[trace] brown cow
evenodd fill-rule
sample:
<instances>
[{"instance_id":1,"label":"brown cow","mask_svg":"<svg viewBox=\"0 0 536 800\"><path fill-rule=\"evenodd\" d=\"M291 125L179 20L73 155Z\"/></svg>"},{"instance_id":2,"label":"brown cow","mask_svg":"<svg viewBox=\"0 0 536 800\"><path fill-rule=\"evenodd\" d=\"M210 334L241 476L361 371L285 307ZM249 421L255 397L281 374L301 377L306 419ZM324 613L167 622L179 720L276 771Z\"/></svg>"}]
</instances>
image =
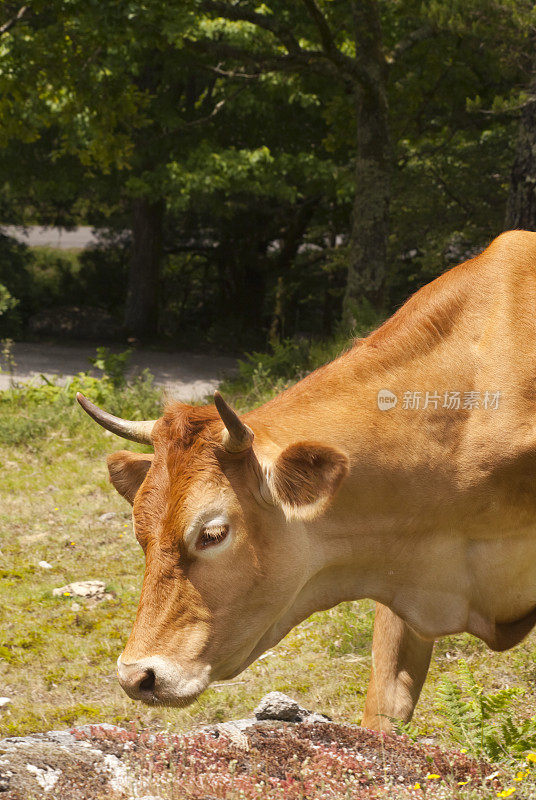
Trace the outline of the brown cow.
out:
<instances>
[{"instance_id":1,"label":"brown cow","mask_svg":"<svg viewBox=\"0 0 536 800\"><path fill-rule=\"evenodd\" d=\"M146 555L146 569L136 621L119 663L119 681L131 698L184 707L213 681L234 677L311 613L347 600L371 598L378 602L373 643L374 665L362 723L368 727L389 729L389 718L410 719L426 675L435 638L465 631L477 636L497 651L514 646L529 632L536 620L536 233L513 231L499 236L483 254L447 272L415 294L391 319L332 363L322 367L268 403L239 418L217 393L214 407L192 407L174 402L155 422L128 422L108 415L80 396L78 401L97 422L124 437L154 444L154 456L121 451L107 459L112 483L133 506L135 533Z\"/></svg>"}]
</instances>

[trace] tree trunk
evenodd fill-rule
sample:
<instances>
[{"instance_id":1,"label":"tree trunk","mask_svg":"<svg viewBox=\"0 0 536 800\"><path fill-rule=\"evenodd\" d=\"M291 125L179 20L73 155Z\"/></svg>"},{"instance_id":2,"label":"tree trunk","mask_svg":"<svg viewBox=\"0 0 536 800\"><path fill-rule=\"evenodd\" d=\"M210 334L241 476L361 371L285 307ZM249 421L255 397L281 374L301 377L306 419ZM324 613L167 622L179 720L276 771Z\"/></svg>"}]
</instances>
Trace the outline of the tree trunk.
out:
<instances>
[{"instance_id":1,"label":"tree trunk","mask_svg":"<svg viewBox=\"0 0 536 800\"><path fill-rule=\"evenodd\" d=\"M391 161L388 118L387 83L387 66L382 50L381 30L377 6L373 0L362 0L353 4L356 39L356 56L369 78L367 82L356 82L355 93L357 133L356 140L356 162L355 166L356 190L350 239L348 278L344 302L343 315L345 323L352 327L358 321L359 309L368 304L377 310L383 307L385 290L389 210Z\"/></svg>"},{"instance_id":2,"label":"tree trunk","mask_svg":"<svg viewBox=\"0 0 536 800\"><path fill-rule=\"evenodd\" d=\"M124 325L127 334L143 339L153 337L157 332L162 229L164 213L164 201L151 202L146 198L137 198L133 201L132 214L132 247L129 270Z\"/></svg>"},{"instance_id":3,"label":"tree trunk","mask_svg":"<svg viewBox=\"0 0 536 800\"><path fill-rule=\"evenodd\" d=\"M518 134L515 158L511 173L510 184L505 224L507 229L522 229L536 231L536 79L531 82L529 101L523 110Z\"/></svg>"}]
</instances>

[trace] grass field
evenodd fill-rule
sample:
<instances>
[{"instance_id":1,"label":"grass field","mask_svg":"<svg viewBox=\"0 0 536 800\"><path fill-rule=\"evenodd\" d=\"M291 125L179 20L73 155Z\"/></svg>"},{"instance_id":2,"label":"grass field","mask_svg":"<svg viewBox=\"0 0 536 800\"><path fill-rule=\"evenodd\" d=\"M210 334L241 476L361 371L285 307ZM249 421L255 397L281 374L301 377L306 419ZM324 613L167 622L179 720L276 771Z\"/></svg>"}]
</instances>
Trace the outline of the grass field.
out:
<instances>
[{"instance_id":1,"label":"grass field","mask_svg":"<svg viewBox=\"0 0 536 800\"><path fill-rule=\"evenodd\" d=\"M337 721L359 722L369 675L373 611L370 601L348 603L312 616L231 683L212 686L194 705L184 710L153 709L131 701L121 690L115 676L115 661L127 638L135 613L143 571L143 555L131 531L130 508L108 484L105 455L130 445L94 425L66 396L35 403L16 395L0 402L0 434L3 477L0 486L0 693L13 701L0 711L0 736L65 727L87 722L136 723L141 726L186 729L204 723L249 716L262 695L271 690L285 691L306 707L326 713ZM431 670L414 720L414 733L437 736L440 744L452 745L443 717L439 717L433 701L438 683L446 677L457 680L459 659L466 660L486 692L516 685L525 691L512 713L516 719L535 715L536 637L534 633L509 653L493 654L480 641L465 635L446 638L437 644ZM73 611L73 597L53 597L52 590L73 580L102 579L113 597L95 605L80 599ZM111 510L117 514L111 521L99 522L99 516ZM125 416L136 397L124 395ZM143 413L155 400L154 395L145 395ZM49 571L37 566L42 559L53 565Z\"/></svg>"}]
</instances>

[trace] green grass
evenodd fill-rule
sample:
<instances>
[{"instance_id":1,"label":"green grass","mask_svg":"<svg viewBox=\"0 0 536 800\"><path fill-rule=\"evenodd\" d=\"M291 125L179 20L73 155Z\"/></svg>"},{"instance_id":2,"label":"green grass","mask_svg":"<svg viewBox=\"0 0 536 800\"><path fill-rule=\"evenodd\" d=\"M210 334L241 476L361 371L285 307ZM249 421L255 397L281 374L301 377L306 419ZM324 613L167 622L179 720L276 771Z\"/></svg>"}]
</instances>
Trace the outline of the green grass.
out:
<instances>
[{"instance_id":1,"label":"green grass","mask_svg":"<svg viewBox=\"0 0 536 800\"><path fill-rule=\"evenodd\" d=\"M143 571L143 555L131 531L130 508L108 484L105 458L108 453L130 446L92 423L73 402L67 391L38 401L15 392L0 399L0 451L3 474L0 486L0 694L12 698L12 703L0 711L0 736L62 728L87 722L136 723L144 727L188 729L201 724L248 716L263 694L276 689L288 693L306 707L326 713L336 721L359 722L369 677L373 616L372 602L344 603L331 610L316 614L297 627L277 646L230 683L213 685L193 706L181 711L146 707L127 698L116 681L115 662L126 641L135 615ZM446 638L437 643L430 672L414 718L413 735L435 736L443 746L455 746L444 718L439 715L434 703L436 688L443 678L459 679L458 662L463 657L486 693L514 685L525 690L524 696L512 707L516 720L536 714L534 683L536 676L536 634L531 634L521 645L504 654L493 654L478 640L467 635ZM92 606L89 601L78 600L79 609L72 610L73 598L54 597L52 591L71 580L102 579L113 598ZM113 410L134 414L137 406L135 390L126 388L115 394ZM157 393L146 388L141 404L144 414L158 413ZM112 520L101 524L98 516L112 510L118 515ZM48 572L37 565L42 559L54 566Z\"/></svg>"}]
</instances>

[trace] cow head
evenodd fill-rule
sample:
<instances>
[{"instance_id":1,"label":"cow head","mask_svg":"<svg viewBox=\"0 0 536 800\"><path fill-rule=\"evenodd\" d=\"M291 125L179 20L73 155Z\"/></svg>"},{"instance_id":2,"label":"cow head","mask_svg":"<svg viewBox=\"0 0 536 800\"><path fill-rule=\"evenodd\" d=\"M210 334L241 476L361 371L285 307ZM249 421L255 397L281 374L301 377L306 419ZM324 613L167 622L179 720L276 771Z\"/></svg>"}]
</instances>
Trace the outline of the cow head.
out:
<instances>
[{"instance_id":1,"label":"cow head","mask_svg":"<svg viewBox=\"0 0 536 800\"><path fill-rule=\"evenodd\" d=\"M126 438L152 444L155 454L138 454L123 450L108 457L109 476L116 490L132 504L135 535L145 554L146 567L136 619L126 646L118 661L119 682L130 697L152 704L183 706L195 699L212 681L232 678L277 641L305 615L292 612L311 577L319 569L317 548L311 546L306 522L322 513L348 470L347 456L334 448L313 442L297 442L281 448L262 430L255 435L216 392L215 406L193 407L177 403L168 406L162 418L148 422L127 422L100 410L80 394L77 398L87 413L106 428Z\"/></svg>"}]
</instances>

